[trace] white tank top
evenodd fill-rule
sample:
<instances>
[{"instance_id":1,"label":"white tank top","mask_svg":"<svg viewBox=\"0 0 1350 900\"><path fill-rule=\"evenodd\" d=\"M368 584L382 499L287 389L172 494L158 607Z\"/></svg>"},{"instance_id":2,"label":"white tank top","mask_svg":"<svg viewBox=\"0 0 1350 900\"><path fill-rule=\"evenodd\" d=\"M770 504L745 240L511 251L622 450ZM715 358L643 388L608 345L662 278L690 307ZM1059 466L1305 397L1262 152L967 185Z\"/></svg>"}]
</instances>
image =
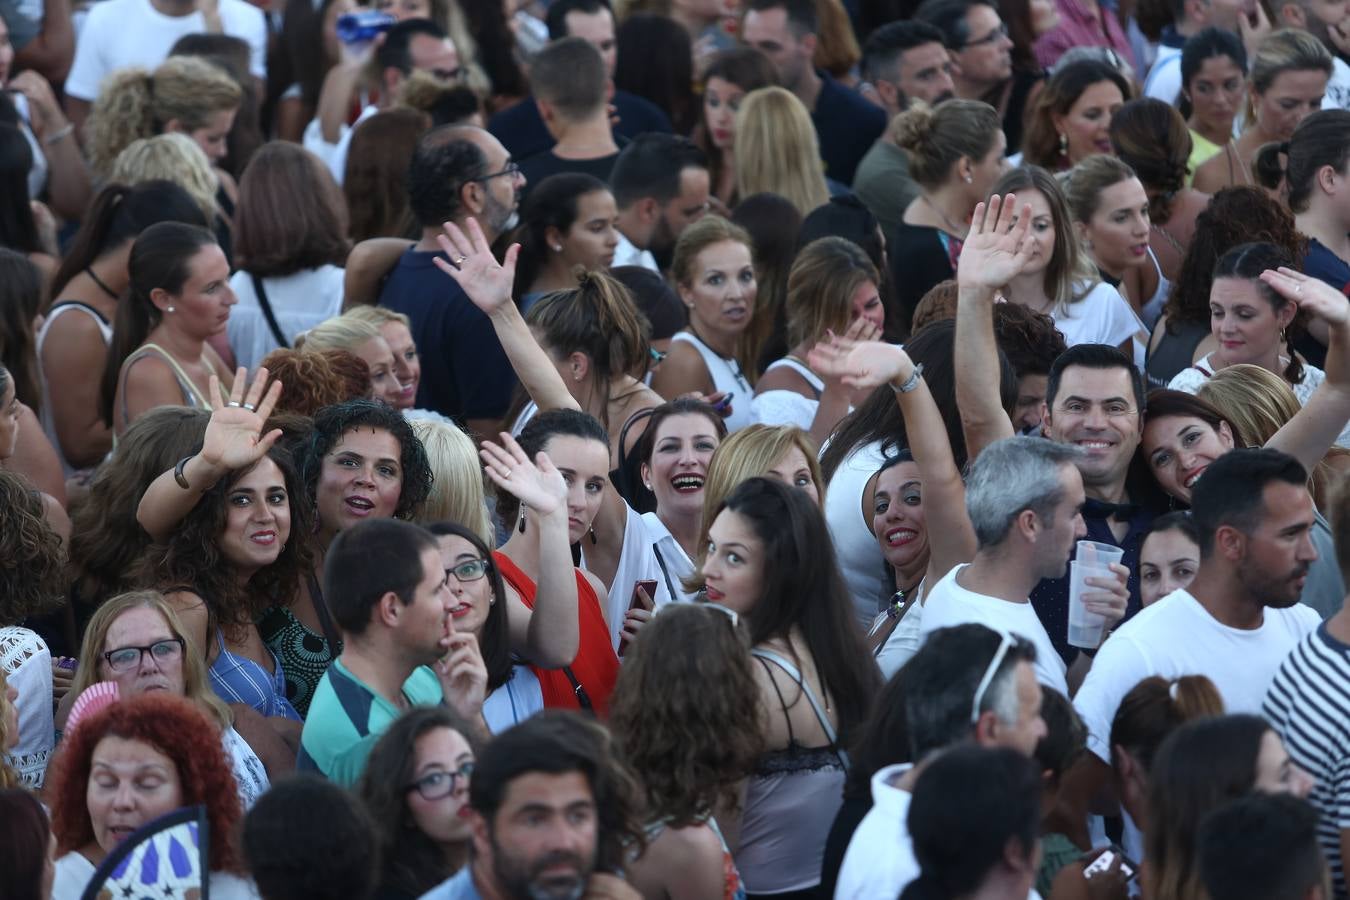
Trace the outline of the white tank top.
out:
<instances>
[{"instance_id":1,"label":"white tank top","mask_svg":"<svg viewBox=\"0 0 1350 900\"><path fill-rule=\"evenodd\" d=\"M724 419L729 432L734 432L754 423L753 404L753 389L735 360L728 360L717 353L691 332L681 331L672 336L672 342L680 341L691 345L698 351L713 382L716 391L736 394L732 401L732 414Z\"/></svg>"}]
</instances>

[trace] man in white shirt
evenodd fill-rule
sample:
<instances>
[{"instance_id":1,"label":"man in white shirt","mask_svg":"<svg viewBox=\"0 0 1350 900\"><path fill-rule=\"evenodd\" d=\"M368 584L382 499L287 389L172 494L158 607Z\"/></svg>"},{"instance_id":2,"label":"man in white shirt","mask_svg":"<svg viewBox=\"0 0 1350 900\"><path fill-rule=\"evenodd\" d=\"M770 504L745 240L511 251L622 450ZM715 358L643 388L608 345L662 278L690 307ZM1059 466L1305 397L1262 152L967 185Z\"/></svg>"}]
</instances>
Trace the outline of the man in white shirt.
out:
<instances>
[{"instance_id":1,"label":"man in white shirt","mask_svg":"<svg viewBox=\"0 0 1350 900\"><path fill-rule=\"evenodd\" d=\"M910 755L918 765L906 763L881 768L872 778L873 806L854 832L838 875L834 900L894 900L921 871L912 849L907 820L913 789L923 769L945 749L968 742L987 747L1006 747L1030 757L1047 730L1041 715L1041 690L1033 670L1038 652L1030 642L977 625L964 625L937 631L900 672Z\"/></svg>"},{"instance_id":2,"label":"man in white shirt","mask_svg":"<svg viewBox=\"0 0 1350 900\"><path fill-rule=\"evenodd\" d=\"M709 210L710 184L706 155L687 138L663 133L649 133L638 136L621 151L612 168L609 181L618 209L619 242L612 266L639 265L658 272L668 264L676 242L685 227L703 216Z\"/></svg>"},{"instance_id":3,"label":"man in white shirt","mask_svg":"<svg viewBox=\"0 0 1350 900\"><path fill-rule=\"evenodd\" d=\"M1306 472L1294 458L1274 450L1233 450L1211 463L1192 491L1192 511L1199 533L1201 558L1200 569L1188 589L1176 591L1139 613L1106 641L1073 702L1089 731L1089 753L1069 774L1074 797L1091 797L1110 775L1111 753L1108 736L1122 698L1145 677L1156 675L1171 679L1187 675L1205 675L1217 686L1227 712L1261 713L1263 701L1277 669L1299 641L1321 623L1318 613L1298 602L1311 563L1318 557L1310 536L1316 510L1306 488Z\"/></svg>"},{"instance_id":4,"label":"man in white shirt","mask_svg":"<svg viewBox=\"0 0 1350 900\"><path fill-rule=\"evenodd\" d=\"M104 79L114 70L134 66L152 69L167 59L174 44L185 35L207 32L222 33L245 40L250 46L250 70L259 80L266 77L267 26L262 11L244 0L104 0L93 5L78 39L73 64L65 84L67 114L77 127L81 127Z\"/></svg>"},{"instance_id":5,"label":"man in white shirt","mask_svg":"<svg viewBox=\"0 0 1350 900\"><path fill-rule=\"evenodd\" d=\"M951 570L926 596L919 640L923 641L938 628L973 622L1018 635L1037 646L1036 673L1041 683L1067 696L1066 668L1027 596L1041 579L1062 577L1076 541L1086 533L1080 510L1085 501L1083 479L1076 464L1083 452L1073 445L1029 437L1013 437L991 443L972 464L966 486L966 506L979 546L973 562ZM1128 573L1119 566L1118 579L1087 579L1096 590L1084 594L1086 608L1107 617L1108 627L1123 618L1128 597L1124 584Z\"/></svg>"}]
</instances>

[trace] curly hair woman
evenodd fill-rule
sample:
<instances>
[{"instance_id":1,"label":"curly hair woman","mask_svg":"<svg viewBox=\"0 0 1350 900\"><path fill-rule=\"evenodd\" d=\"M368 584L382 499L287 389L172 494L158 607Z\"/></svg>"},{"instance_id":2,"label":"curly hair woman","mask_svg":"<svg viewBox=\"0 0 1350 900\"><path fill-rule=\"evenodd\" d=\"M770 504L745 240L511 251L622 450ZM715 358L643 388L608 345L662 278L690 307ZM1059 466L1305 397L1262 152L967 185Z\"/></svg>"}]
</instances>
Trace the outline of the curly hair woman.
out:
<instances>
[{"instance_id":1,"label":"curly hair woman","mask_svg":"<svg viewBox=\"0 0 1350 900\"><path fill-rule=\"evenodd\" d=\"M29 787L39 787L53 746L51 654L46 643L36 632L22 625L28 619L51 612L61 607L65 585L65 554L61 539L44 518L44 502L22 477L0 468L0 562L0 677L6 677L18 694L18 744L4 751Z\"/></svg>"},{"instance_id":2,"label":"curly hair woman","mask_svg":"<svg viewBox=\"0 0 1350 900\"><path fill-rule=\"evenodd\" d=\"M275 378L283 384L283 391L276 412L312 417L323 408L350 400L371 397L372 381L369 367L359 356L347 350L337 349L314 350L279 348L265 356L260 364Z\"/></svg>"},{"instance_id":3,"label":"curly hair woman","mask_svg":"<svg viewBox=\"0 0 1350 900\"><path fill-rule=\"evenodd\" d=\"M467 864L472 834L469 820L460 813L466 808L476 753L472 729L446 706L415 708L398 719L373 746L357 792L374 820L381 850L380 897L420 897Z\"/></svg>"},{"instance_id":4,"label":"curly hair woman","mask_svg":"<svg viewBox=\"0 0 1350 900\"><path fill-rule=\"evenodd\" d=\"M300 480L285 479L292 543L315 540L313 563L292 572L286 559L297 549L291 546L275 557L277 579L264 575L264 610L258 624L269 653L277 656L286 681L283 696L302 716L327 665L341 652L341 639L324 602L320 582L323 553L341 530L368 517L411 518L430 492L431 470L424 450L404 417L384 403L357 399L319 410L298 462ZM237 471L255 472L282 431L262 427L274 407L281 388L274 384L263 397L267 374L260 370L245 399L241 377L234 400L254 407L226 406L214 411L198 454L162 474L146 491L137 514L141 527L163 541L189 516L199 495ZM195 489L185 491L177 482L176 473Z\"/></svg>"},{"instance_id":5,"label":"curly hair woman","mask_svg":"<svg viewBox=\"0 0 1350 900\"><path fill-rule=\"evenodd\" d=\"M628 879L645 896L734 898L741 888L739 875L712 813L714 809L735 811L739 804L739 783L750 774L763 748L761 730L746 726L764 719L759 690L745 638L723 611L695 604L675 604L639 633L612 698L610 725L621 757L639 775L645 789L648 845L646 851L628 867Z\"/></svg>"},{"instance_id":6,"label":"curly hair woman","mask_svg":"<svg viewBox=\"0 0 1350 900\"><path fill-rule=\"evenodd\" d=\"M210 892L215 898L244 898L253 895L233 841L242 810L218 731L206 714L184 698L157 693L119 701L86 716L66 738L55 762L49 797L58 855L53 897L69 900L80 897L98 866L127 834L156 818L184 806L204 804L209 827ZM119 796L135 795L136 803L119 802Z\"/></svg>"},{"instance_id":7,"label":"curly hair woman","mask_svg":"<svg viewBox=\"0 0 1350 900\"><path fill-rule=\"evenodd\" d=\"M299 721L300 717L288 698L288 685L280 658L265 644L255 622L270 607L288 602L297 592L304 573L309 571L312 563L306 537L311 533L310 506L302 500L304 488L289 454L272 445L273 434L264 455L243 466L226 465L217 478L188 480L187 498L194 504L167 538L151 547L141 561L142 583L162 589L209 666L208 675L213 690L228 703L243 703L266 717ZM213 425L236 409L218 401L201 453L202 458L219 458ZM290 733L292 726L277 724L279 732ZM250 404L258 407L258 398L251 395Z\"/></svg>"}]
</instances>

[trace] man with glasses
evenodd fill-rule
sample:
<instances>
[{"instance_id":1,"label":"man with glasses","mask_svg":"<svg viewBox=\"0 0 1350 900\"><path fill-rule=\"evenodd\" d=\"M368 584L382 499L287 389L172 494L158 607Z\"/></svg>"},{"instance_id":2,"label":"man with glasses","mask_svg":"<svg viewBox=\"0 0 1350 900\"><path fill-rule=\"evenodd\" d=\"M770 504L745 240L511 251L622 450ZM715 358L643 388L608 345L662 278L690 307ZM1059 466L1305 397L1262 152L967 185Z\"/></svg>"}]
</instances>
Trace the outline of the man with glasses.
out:
<instances>
[{"instance_id":1,"label":"man with glasses","mask_svg":"<svg viewBox=\"0 0 1350 900\"><path fill-rule=\"evenodd\" d=\"M339 184L343 182L347 158L353 132L362 122L381 111L395 107L403 83L415 71L426 72L445 82L457 82L462 76L461 62L455 44L440 27L430 20L413 18L397 23L384 34L382 42L373 50L373 66L379 77L379 104L365 104L356 121L349 128L346 118L371 61L371 52L356 53L337 64L325 79L316 108L316 114L304 130L303 145L325 162Z\"/></svg>"},{"instance_id":2,"label":"man with glasses","mask_svg":"<svg viewBox=\"0 0 1350 900\"><path fill-rule=\"evenodd\" d=\"M870 781L874 804L852 835L840 870L834 897L838 900L896 897L921 873L911 845L907 819L913 787L928 764L946 749L971 742L984 747L1005 747L1031 758L1047 728L1041 716L1042 692L1036 676L1037 649L1031 642L974 623L936 630L896 676L904 682L903 703L909 747L892 749L872 748L883 757L900 751L917 762L890 765L878 770ZM882 734L883 729L868 729L869 734Z\"/></svg>"},{"instance_id":3,"label":"man with glasses","mask_svg":"<svg viewBox=\"0 0 1350 900\"><path fill-rule=\"evenodd\" d=\"M743 24L742 37L746 44L763 52L777 67L781 84L798 97L811 115L828 177L845 185L852 185L859 162L886 127L886 117L880 109L814 66L813 58L817 44L818 19L814 0L750 0Z\"/></svg>"},{"instance_id":4,"label":"man with glasses","mask_svg":"<svg viewBox=\"0 0 1350 900\"><path fill-rule=\"evenodd\" d=\"M469 803L473 833L469 861L456 875L423 896L423 900L561 900L584 897L602 900L638 900L642 896L617 874L625 862L627 835L618 832L635 826L638 814L625 776L620 775L603 729L573 713L546 712L520 723L495 738L483 751L471 778Z\"/></svg>"},{"instance_id":5,"label":"man with glasses","mask_svg":"<svg viewBox=\"0 0 1350 900\"><path fill-rule=\"evenodd\" d=\"M1030 640L1037 650L1036 670L1039 681L1067 696L1066 668L1027 596L1041 579L1062 577L1076 542L1085 533L1080 511L1084 501L1083 479L1077 467L1082 452L1070 446L1031 437L1009 437L987 446L971 466L966 483L966 508L979 547L971 563L957 566L927 592L920 629L921 643L938 629L974 622ZM1108 585L1089 580L1094 590L1084 595L1088 608L1114 624L1125 612L1124 590L1111 578Z\"/></svg>"},{"instance_id":6,"label":"man with glasses","mask_svg":"<svg viewBox=\"0 0 1350 900\"><path fill-rule=\"evenodd\" d=\"M955 97L989 103L999 112L1007 142L1006 153L1010 155L1020 150L1024 114L1043 84L1043 72L1036 66L1014 66L1014 45L994 3L989 0L926 0L915 14L917 20L933 25L941 32L951 59L951 73Z\"/></svg>"},{"instance_id":7,"label":"man with glasses","mask_svg":"<svg viewBox=\"0 0 1350 900\"><path fill-rule=\"evenodd\" d=\"M590 43L579 37L566 37L545 46L530 62L530 83L534 102L547 129L555 142L554 146L522 161L521 167L526 180L526 190L554 174L572 172L588 174L607 182L619 151L612 134L606 100L608 79L601 53Z\"/></svg>"},{"instance_id":8,"label":"man with glasses","mask_svg":"<svg viewBox=\"0 0 1350 900\"><path fill-rule=\"evenodd\" d=\"M403 253L383 286L378 304L408 316L414 343L421 350L422 374L415 405L453 418L477 435L494 435L510 401L517 379L488 317L475 306L457 284L434 265L438 256L444 258L437 240L444 222L453 222L468 234L467 220L474 217L489 244L514 226L525 179L498 140L484 130L468 126L443 126L423 136L415 149L407 177L410 208L421 227L421 240Z\"/></svg>"},{"instance_id":9,"label":"man with glasses","mask_svg":"<svg viewBox=\"0 0 1350 900\"><path fill-rule=\"evenodd\" d=\"M872 32L863 48L862 73L866 83L862 93L884 109L890 122L916 99L934 105L954 96L950 57L944 45L942 33L927 23L908 20L890 23ZM887 233L900 226L906 206L920 194L918 186L909 175L908 155L895 143L889 129L873 145L859 164L853 184L854 192L872 212Z\"/></svg>"},{"instance_id":10,"label":"man with glasses","mask_svg":"<svg viewBox=\"0 0 1350 900\"><path fill-rule=\"evenodd\" d=\"M347 787L356 784L375 741L401 713L414 706L444 703L486 733L482 712L487 680L486 668L473 635L455 632L449 611L455 604L435 537L421 527L395 519L377 519L358 524L339 535L328 552L324 569L324 597L345 641L343 651L324 674L316 690L302 734L297 769L314 770Z\"/></svg>"}]
</instances>

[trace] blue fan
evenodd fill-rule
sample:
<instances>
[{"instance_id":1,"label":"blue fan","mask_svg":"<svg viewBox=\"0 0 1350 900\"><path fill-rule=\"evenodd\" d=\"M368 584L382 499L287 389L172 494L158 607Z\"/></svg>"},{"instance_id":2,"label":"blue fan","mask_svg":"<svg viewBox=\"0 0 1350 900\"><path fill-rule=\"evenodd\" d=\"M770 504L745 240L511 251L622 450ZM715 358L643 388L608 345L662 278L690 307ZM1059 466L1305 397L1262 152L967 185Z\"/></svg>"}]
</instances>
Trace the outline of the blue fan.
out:
<instances>
[{"instance_id":1,"label":"blue fan","mask_svg":"<svg viewBox=\"0 0 1350 900\"><path fill-rule=\"evenodd\" d=\"M119 844L105 859L82 894L82 900L208 900L209 859L209 827L204 804L176 810L147 823Z\"/></svg>"}]
</instances>

